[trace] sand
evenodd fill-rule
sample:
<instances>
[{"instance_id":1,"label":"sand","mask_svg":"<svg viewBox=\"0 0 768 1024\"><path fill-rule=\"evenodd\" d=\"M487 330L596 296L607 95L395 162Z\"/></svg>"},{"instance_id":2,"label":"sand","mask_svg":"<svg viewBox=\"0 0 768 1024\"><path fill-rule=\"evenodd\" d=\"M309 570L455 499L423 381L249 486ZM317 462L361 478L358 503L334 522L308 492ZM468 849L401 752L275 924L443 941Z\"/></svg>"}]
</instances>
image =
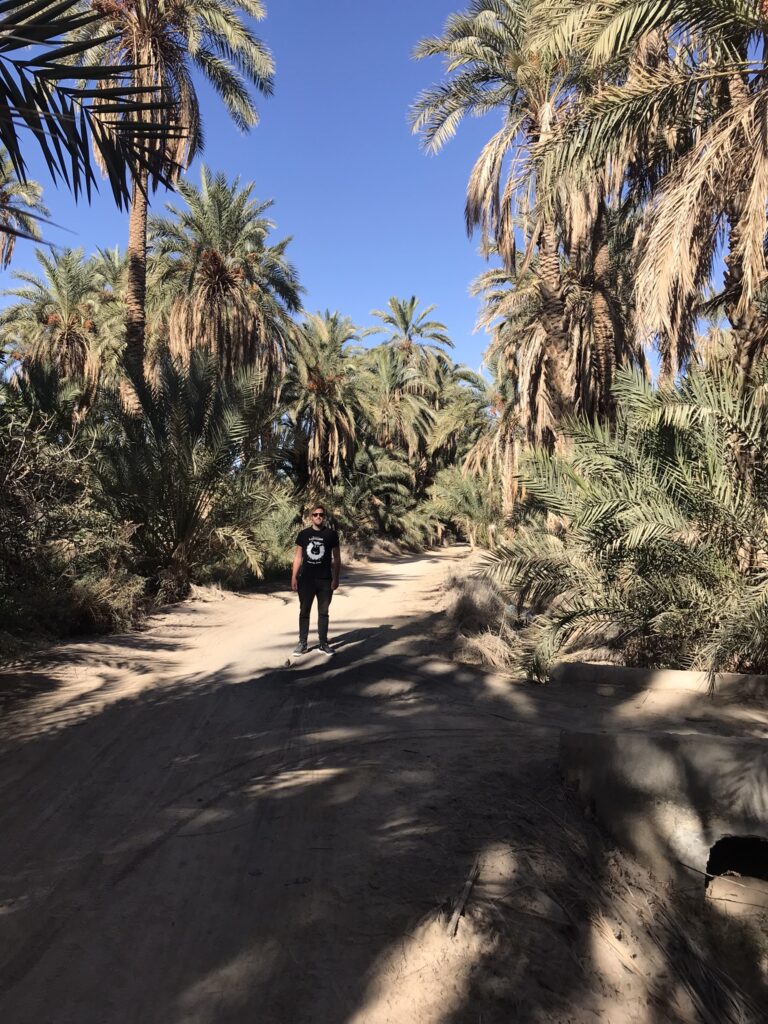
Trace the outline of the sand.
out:
<instances>
[{"instance_id":1,"label":"sand","mask_svg":"<svg viewBox=\"0 0 768 1024\"><path fill-rule=\"evenodd\" d=\"M702 894L669 893L619 855L562 786L556 761L559 730L573 725L639 728L708 717L697 708L651 702L535 688L449 660L452 637L443 611L446 576L466 564L466 549L379 561L349 572L331 607L332 661L316 653L286 668L296 637L297 602L290 592L244 596L214 592L153 617L143 630L126 636L64 645L0 678L0 1020L12 1024L496 1024L729 1020L739 983L754 989L759 970L736 980L705 971L707 983L690 979L712 951L684 948L679 922L697 923ZM730 710L745 734L766 724L754 711ZM453 935L448 925L458 902L464 907ZM703 1017L701 988L714 1016Z\"/></svg>"}]
</instances>

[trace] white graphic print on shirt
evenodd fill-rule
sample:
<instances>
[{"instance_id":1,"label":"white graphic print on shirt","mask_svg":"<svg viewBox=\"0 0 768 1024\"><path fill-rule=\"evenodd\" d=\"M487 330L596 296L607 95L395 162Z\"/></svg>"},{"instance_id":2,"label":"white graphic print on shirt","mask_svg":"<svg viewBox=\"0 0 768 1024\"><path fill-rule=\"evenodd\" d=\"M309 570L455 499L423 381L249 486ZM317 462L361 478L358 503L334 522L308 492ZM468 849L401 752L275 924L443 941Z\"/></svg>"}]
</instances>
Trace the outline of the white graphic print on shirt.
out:
<instances>
[{"instance_id":1,"label":"white graphic print on shirt","mask_svg":"<svg viewBox=\"0 0 768 1024\"><path fill-rule=\"evenodd\" d=\"M307 557L310 562L315 563L322 561L325 551L325 546L322 539L318 538L312 538L307 545L306 551Z\"/></svg>"}]
</instances>

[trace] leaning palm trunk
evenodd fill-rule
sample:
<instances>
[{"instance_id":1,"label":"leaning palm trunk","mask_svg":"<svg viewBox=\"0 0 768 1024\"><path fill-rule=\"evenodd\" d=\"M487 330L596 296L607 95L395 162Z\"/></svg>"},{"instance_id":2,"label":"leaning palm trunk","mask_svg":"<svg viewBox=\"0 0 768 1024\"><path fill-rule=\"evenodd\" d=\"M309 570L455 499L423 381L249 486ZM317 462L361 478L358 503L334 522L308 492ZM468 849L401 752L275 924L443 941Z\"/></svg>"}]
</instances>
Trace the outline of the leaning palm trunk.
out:
<instances>
[{"instance_id":1,"label":"leaning palm trunk","mask_svg":"<svg viewBox=\"0 0 768 1024\"><path fill-rule=\"evenodd\" d=\"M127 254L128 270L125 298L126 313L125 348L126 365L136 374L143 371L145 347L146 297L148 178L145 171L133 182L129 224L129 237Z\"/></svg>"}]
</instances>

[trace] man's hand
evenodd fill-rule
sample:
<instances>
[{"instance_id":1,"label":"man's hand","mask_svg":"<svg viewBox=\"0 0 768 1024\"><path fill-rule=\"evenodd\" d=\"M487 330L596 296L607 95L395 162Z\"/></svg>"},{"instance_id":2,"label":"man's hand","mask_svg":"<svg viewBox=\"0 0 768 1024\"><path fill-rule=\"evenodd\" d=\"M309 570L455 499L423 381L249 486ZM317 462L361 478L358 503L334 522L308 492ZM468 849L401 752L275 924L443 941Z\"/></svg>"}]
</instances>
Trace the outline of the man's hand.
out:
<instances>
[{"instance_id":1,"label":"man's hand","mask_svg":"<svg viewBox=\"0 0 768 1024\"><path fill-rule=\"evenodd\" d=\"M292 577L291 582L291 587L292 591L297 592L298 588L298 582L296 577Z\"/></svg>"},{"instance_id":2,"label":"man's hand","mask_svg":"<svg viewBox=\"0 0 768 1024\"><path fill-rule=\"evenodd\" d=\"M339 580L335 578L332 582L332 591L336 591L338 589L339 585Z\"/></svg>"}]
</instances>

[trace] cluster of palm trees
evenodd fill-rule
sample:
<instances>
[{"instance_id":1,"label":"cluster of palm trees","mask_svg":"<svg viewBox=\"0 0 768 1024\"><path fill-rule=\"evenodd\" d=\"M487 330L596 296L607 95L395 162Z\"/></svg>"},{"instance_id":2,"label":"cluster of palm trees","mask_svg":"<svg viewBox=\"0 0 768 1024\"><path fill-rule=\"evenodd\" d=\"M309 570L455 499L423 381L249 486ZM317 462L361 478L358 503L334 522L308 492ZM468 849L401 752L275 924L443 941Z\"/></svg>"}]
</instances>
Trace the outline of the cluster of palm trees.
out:
<instances>
[{"instance_id":1,"label":"cluster of palm trees","mask_svg":"<svg viewBox=\"0 0 768 1024\"><path fill-rule=\"evenodd\" d=\"M612 545L632 516L618 498L645 466L619 456L622 445L647 440L673 481L700 457L698 490L658 483L657 500L703 504L725 483L762 506L755 459L727 455L732 433L744 451L754 444L764 388L768 89L763 49L768 21L762 0L475 0L416 48L416 58L443 57L445 77L414 102L411 125L432 151L446 145L466 115L495 115L499 121L469 176L465 214L492 265L471 287L482 303L478 323L491 336L482 377L454 364L447 329L416 299L391 298L366 327L338 313L308 313L287 238L277 239L268 203L255 198L253 186L201 168L198 185L184 173L205 139L193 72L205 77L244 131L258 120L251 92L271 93L272 58L249 24L264 13L260 0L93 2L87 6L8 4L6 52L33 37L41 48L5 76L0 114L0 263L11 263L15 237L39 235L46 212L39 187L26 179L19 130L31 127L25 97L33 97L50 131L34 135L52 170L78 191L93 184L88 141L118 200L131 206L127 250L38 252L39 273L20 273L1 318L6 364L2 414L42 432L39 449L58 444L90 468L67 479L85 479L94 514L113 516L104 535L128 537L135 569L165 594L178 593L215 565L260 572L290 538L299 505L310 494L329 503L348 532L424 542L452 524L473 541L497 545L514 596L530 591L556 537L571 545L553 601L568 607L569 557L588 567L608 564L590 524L601 523ZM602 511L565 502L555 476L576 480L578 452L614 449L603 461L615 486ZM665 554L669 566L685 564L680 551L707 522L687 508ZM641 633L663 617L663 586L631 610ZM702 456L688 432L713 418L730 426ZM663 416L639 384L653 373L667 399ZM164 213L148 211L153 189L162 182L175 188ZM644 527L635 560L659 558L656 535ZM504 539L504 522L518 526L532 516L518 547ZM762 540L749 541L761 568ZM705 593L698 576L685 593ZM725 576L734 564L721 549Z\"/></svg>"},{"instance_id":2,"label":"cluster of palm trees","mask_svg":"<svg viewBox=\"0 0 768 1024\"><path fill-rule=\"evenodd\" d=\"M372 325L361 329L340 313L308 313L301 308L302 286L289 257L289 239L274 240L275 223L266 216L271 204L254 198L252 183L231 182L202 166L199 186L182 178L164 215L149 217L144 355L140 365L126 357L130 283L129 256L119 250L35 250L40 272L18 271L0 320L5 342L6 412L22 403L38 430L85 462L87 486L95 505L131 534L132 568L148 581L152 592L163 599L184 594L192 582L214 572L231 577L281 564L290 549L302 501L323 499L350 540L386 536L410 544L431 543L448 523L463 529L474 506L495 508L487 479L458 480L456 466L487 431L489 394L485 379L452 362L447 330L417 298L390 298L385 308L371 311ZM484 522L464 530L473 540L486 538L494 517L486 511Z\"/></svg>"},{"instance_id":3,"label":"cluster of palm trees","mask_svg":"<svg viewBox=\"0 0 768 1024\"><path fill-rule=\"evenodd\" d=\"M256 372L274 407L274 432L279 433L298 488L328 489L353 475L361 449L400 463L415 498L423 498L438 469L455 462L485 432L488 389L483 377L453 363L447 330L417 298L390 298L385 309L372 310L373 325L362 330L339 313L307 313L301 309L302 286L288 254L290 239L272 240L275 224L265 215L272 203L255 200L252 183L231 182L202 166L200 187L183 178L177 185L178 200L167 203L167 215L148 218L146 350L140 371L132 375L155 383L168 355L185 364L198 349L210 354L223 381L231 381L244 371ZM5 292L12 300L0 314L8 358L22 376L30 364L49 364L62 378L83 383L83 403L94 400L95 389L115 387L122 377L129 311L129 257L115 248L86 257L83 250L35 250L41 273L14 272L19 285ZM376 346L363 340L384 337Z\"/></svg>"},{"instance_id":4,"label":"cluster of palm trees","mask_svg":"<svg viewBox=\"0 0 768 1024\"><path fill-rule=\"evenodd\" d=\"M5 523L3 551L25 550L18 575L0 579L5 621L26 617L31 598L70 580L69 603L88 610L85 618L117 621L124 616L117 593L141 593L140 579L160 598L176 596L207 574L259 573L285 556L303 500L323 498L352 537L385 534L417 544L442 531L429 490L438 487L443 518L455 465L485 431L489 394L484 380L453 364L447 330L413 297L372 312L374 325L362 330L338 313L312 314L302 308L302 287L289 255L290 239L275 240L269 204L255 198L253 186L201 168L199 186L184 174L205 141L195 76L206 78L236 124L246 131L258 121L253 92L270 95L274 72L271 54L250 28L265 12L259 0L90 2L31 5L10 0L1 32L5 54L34 39L41 49L26 61L16 59L5 79L5 112L0 111L2 264L9 266L17 237L40 238L47 213L39 186L27 179L19 127L30 129L52 172L78 193L96 181L91 156L108 179L117 202L129 206L128 248L96 251L37 249L37 272L18 272L0 319L3 334L0 415L9 434L0 461L9 474L18 469L19 492ZM454 521L474 501L494 506L486 481L473 478L458 490ZM175 191L164 213L149 213L151 195L159 183ZM27 587L23 566L37 563L40 586ZM24 100L33 101L48 131L37 129ZM91 552L81 573L79 556L61 562L62 551ZM36 443L12 447L26 431ZM34 453L32 466L24 466L24 452ZM44 460L55 472L38 472Z\"/></svg>"},{"instance_id":5,"label":"cluster of palm trees","mask_svg":"<svg viewBox=\"0 0 768 1024\"><path fill-rule=\"evenodd\" d=\"M453 136L465 116L497 112L501 124L480 153L467 186L466 221L469 232L479 227L484 251L500 264L477 280L474 290L484 299L480 323L491 331L489 361L509 379L510 422L530 441L556 444L564 421L574 413L610 420L616 414L612 387L617 368L658 363L663 382L671 383L698 358L707 324L726 329L739 370L745 377L765 348L766 211L768 160L764 129L768 93L763 52L767 16L764 3L714 0L664 3L630 0L474 0L464 12L450 16L441 34L418 45L416 57L442 56L446 65L445 79L416 99L411 122L430 150L438 150Z\"/></svg>"},{"instance_id":6,"label":"cluster of palm trees","mask_svg":"<svg viewBox=\"0 0 768 1024\"><path fill-rule=\"evenodd\" d=\"M471 0L466 9L449 17L441 33L418 44L416 58L443 57L445 76L415 101L411 124L431 151L445 146L467 115L497 115L496 128L477 158L468 183L465 215L469 234L479 229L482 249L493 265L472 286L483 302L478 323L491 334L485 361L495 381L489 426L464 459L465 470L488 470L499 483L512 530L499 539L489 569L522 615L502 624L519 663L540 679L563 650L608 644L615 657L648 664L765 671L766 665L764 605L768 499L762 477L766 351L768 148L766 143L768 10L763 0Z\"/></svg>"}]
</instances>

